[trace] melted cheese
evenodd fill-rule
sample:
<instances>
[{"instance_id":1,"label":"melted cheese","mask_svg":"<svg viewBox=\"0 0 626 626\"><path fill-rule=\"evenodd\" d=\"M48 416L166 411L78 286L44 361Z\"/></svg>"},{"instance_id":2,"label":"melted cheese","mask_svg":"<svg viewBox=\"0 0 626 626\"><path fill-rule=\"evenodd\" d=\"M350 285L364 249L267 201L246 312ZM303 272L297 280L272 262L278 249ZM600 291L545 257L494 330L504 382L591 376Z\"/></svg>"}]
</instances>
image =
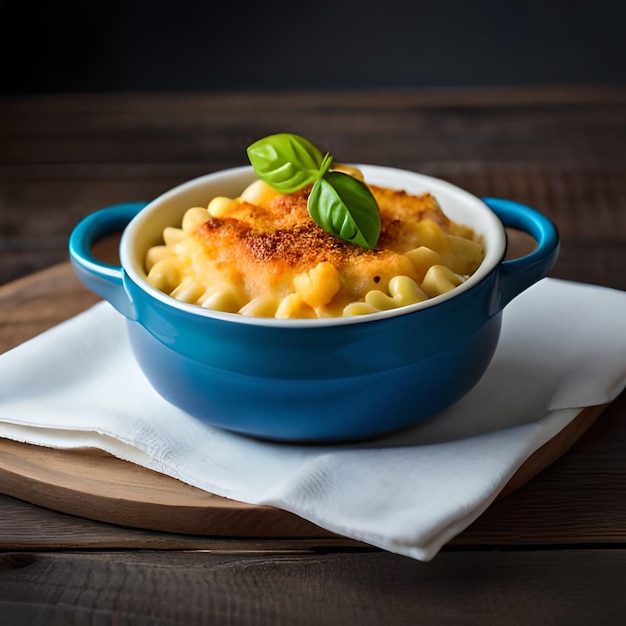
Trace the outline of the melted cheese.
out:
<instances>
[{"instance_id":1,"label":"melted cheese","mask_svg":"<svg viewBox=\"0 0 626 626\"><path fill-rule=\"evenodd\" d=\"M165 245L152 248L147 255L148 282L176 298L211 308L250 315L286 317L322 317L360 314L412 303L448 290L461 283L478 267L484 256L483 248L471 229L450 221L431 194L411 195L401 191L369 185L379 205L382 229L378 244L373 251L342 241L317 226L307 212L308 189L292 194L279 194L258 180L235 199L215 198L206 207L192 207L185 215L182 226L164 234ZM447 272L429 272L433 266L446 268Z\"/></svg>"}]
</instances>

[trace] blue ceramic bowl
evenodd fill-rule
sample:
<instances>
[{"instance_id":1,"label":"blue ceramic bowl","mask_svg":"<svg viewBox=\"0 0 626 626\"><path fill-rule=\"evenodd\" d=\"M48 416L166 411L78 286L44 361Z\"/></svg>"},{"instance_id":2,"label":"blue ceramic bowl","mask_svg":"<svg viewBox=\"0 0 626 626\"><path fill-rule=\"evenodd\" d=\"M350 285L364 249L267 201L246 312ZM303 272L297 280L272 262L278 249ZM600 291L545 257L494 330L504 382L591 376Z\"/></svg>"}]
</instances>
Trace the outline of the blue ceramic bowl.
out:
<instances>
[{"instance_id":1,"label":"blue ceramic bowl","mask_svg":"<svg viewBox=\"0 0 626 626\"><path fill-rule=\"evenodd\" d=\"M486 370L498 342L503 307L521 292L548 274L558 254L559 236L552 222L531 208L508 200L477 197L442 180L392 168L358 164L368 182L416 193L432 192L449 218L470 226L484 237L486 253L483 263L472 277L454 290L419 304L364 316L327 319L280 320L248 317L213 311L179 302L148 285L143 260L148 247L160 243L164 226L178 225L186 208L206 205L214 195L237 196L256 177L249 166L209 174L182 184L147 204L123 204L101 209L78 223L70 238L69 251L76 273L87 287L110 302L127 320L128 333L137 362L156 391L166 400L191 415L214 426L255 437L292 442L342 442L370 438L406 427L451 405L473 388ZM538 243L534 251L520 259L504 260L506 239L505 226L528 232ZM90 250L95 241L116 231L123 232L120 244L120 267L97 261Z\"/></svg>"}]
</instances>

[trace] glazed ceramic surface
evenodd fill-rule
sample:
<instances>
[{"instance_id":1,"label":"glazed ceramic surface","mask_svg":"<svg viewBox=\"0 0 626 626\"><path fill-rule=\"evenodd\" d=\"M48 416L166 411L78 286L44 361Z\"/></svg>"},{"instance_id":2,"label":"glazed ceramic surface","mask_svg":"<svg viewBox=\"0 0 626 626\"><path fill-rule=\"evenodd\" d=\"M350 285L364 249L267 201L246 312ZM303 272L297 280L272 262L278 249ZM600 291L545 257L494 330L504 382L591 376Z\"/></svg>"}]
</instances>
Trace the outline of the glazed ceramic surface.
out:
<instances>
[{"instance_id":1,"label":"glazed ceramic surface","mask_svg":"<svg viewBox=\"0 0 626 626\"><path fill-rule=\"evenodd\" d=\"M142 203L115 205L91 214L76 226L70 239L70 256L78 275L85 285L110 302L127 319L129 336L138 363L155 390L171 404L212 425L255 437L294 442L339 442L369 438L406 427L445 408L465 395L482 378L498 343L502 311L513 298L548 273L558 255L559 239L556 228L547 218L531 208L508 200L476 197L444 181L398 169L358 164L368 182L416 193L431 192L451 219L468 225L485 238L485 260L471 278L452 291L419 304L365 316L323 319L282 320L250 317L218 312L179 302L148 285L142 261L149 246L160 244L163 228L179 224L185 210L193 206L206 206L214 195L236 197L256 177L251 167L236 168L200 177L175 188L146 205ZM534 251L522 258L504 261L506 242L505 226L528 232L538 242ZM120 266L107 265L94 258L89 249L100 237L121 230Z\"/></svg>"}]
</instances>

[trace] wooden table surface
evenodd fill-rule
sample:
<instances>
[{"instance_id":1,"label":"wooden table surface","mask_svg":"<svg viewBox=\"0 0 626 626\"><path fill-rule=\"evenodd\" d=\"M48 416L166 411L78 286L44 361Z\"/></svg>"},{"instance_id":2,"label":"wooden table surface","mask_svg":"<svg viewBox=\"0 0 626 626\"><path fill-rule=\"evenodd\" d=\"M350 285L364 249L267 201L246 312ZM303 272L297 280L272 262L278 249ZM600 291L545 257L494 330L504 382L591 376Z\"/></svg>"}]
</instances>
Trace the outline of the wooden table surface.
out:
<instances>
[{"instance_id":1,"label":"wooden table surface","mask_svg":"<svg viewBox=\"0 0 626 626\"><path fill-rule=\"evenodd\" d=\"M0 100L0 289L0 353L59 321L62 316L44 297L67 273L67 241L74 224L94 210L117 202L149 200L178 183L213 170L245 164L245 147L260 136L283 131L301 133L343 161L373 163L411 169L449 180L480 196L505 196L538 208L556 223L562 236L562 251L551 276L626 290L626 87L549 87L532 89L489 89L401 92L64 95ZM184 536L126 528L60 513L0 495L0 623L12 626L39 624L286 624L619 624L626 619L626 396L622 393L568 452L520 489L498 501L428 564L364 546L318 541ZM82 310L96 299L77 283L68 293L65 315ZM16 319L10 312L27 308L29 314ZM46 286L39 294L30 289L34 283Z\"/></svg>"}]
</instances>

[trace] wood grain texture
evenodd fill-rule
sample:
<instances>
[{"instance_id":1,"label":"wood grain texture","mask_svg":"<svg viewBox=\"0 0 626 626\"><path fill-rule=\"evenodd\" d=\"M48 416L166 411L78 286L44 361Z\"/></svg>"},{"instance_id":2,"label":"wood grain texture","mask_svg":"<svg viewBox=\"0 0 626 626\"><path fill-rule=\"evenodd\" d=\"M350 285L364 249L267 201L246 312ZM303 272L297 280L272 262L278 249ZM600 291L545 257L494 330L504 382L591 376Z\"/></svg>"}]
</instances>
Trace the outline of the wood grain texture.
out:
<instances>
[{"instance_id":1,"label":"wood grain texture","mask_svg":"<svg viewBox=\"0 0 626 626\"><path fill-rule=\"evenodd\" d=\"M164 475L118 459L99 450L56 450L0 439L0 492L55 510L92 519L138 528L188 534L243 537L319 537L332 536L328 532L290 513L267 506L250 505L211 494Z\"/></svg>"},{"instance_id":2,"label":"wood grain texture","mask_svg":"<svg viewBox=\"0 0 626 626\"><path fill-rule=\"evenodd\" d=\"M345 550L354 549L376 551L374 547L342 537L236 537L205 535L193 535L154 531L101 522L30 504L24 500L0 495L0 551L32 550L129 550L133 549L167 551L198 550L227 554L324 551L339 549Z\"/></svg>"},{"instance_id":3,"label":"wood grain texture","mask_svg":"<svg viewBox=\"0 0 626 626\"><path fill-rule=\"evenodd\" d=\"M43 553L7 553L0 556L0 613L10 626L66 626L70 624L121 624L170 626L204 624L249 624L273 626L340 625L378 626L388 624L396 626L435 625L526 626L533 623L575 626L618 626L626 613L626 597L623 592L623 577L626 566L625 550L579 550L507 552L447 552L428 564L382 552L352 552L309 554L224 555L207 553L117 552L49 554Z\"/></svg>"}]
</instances>

